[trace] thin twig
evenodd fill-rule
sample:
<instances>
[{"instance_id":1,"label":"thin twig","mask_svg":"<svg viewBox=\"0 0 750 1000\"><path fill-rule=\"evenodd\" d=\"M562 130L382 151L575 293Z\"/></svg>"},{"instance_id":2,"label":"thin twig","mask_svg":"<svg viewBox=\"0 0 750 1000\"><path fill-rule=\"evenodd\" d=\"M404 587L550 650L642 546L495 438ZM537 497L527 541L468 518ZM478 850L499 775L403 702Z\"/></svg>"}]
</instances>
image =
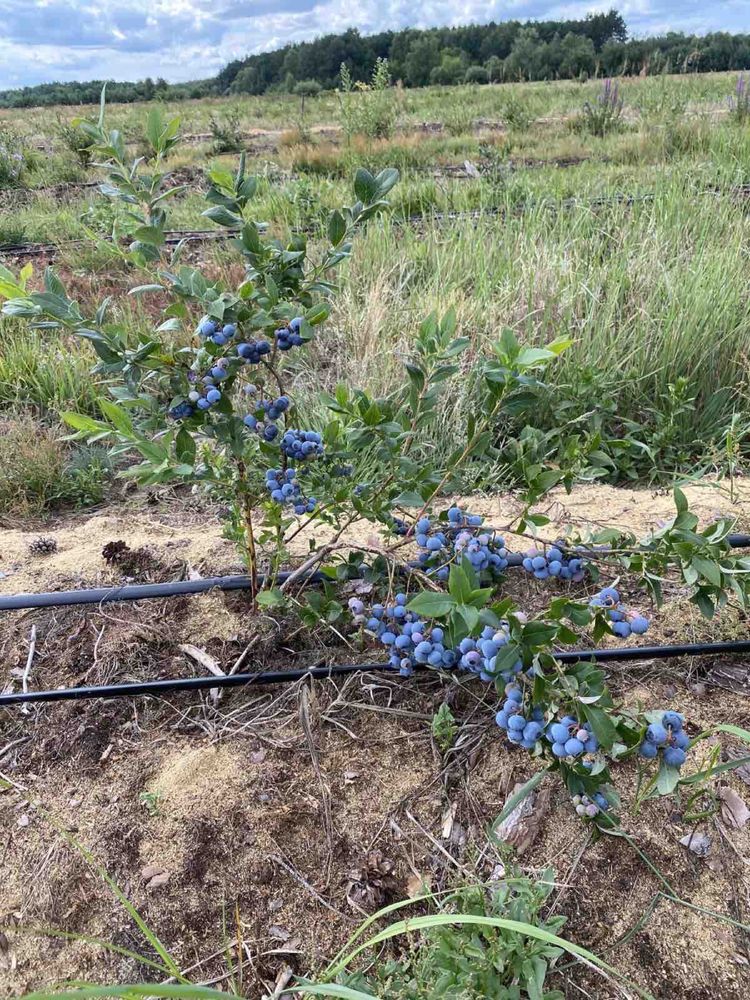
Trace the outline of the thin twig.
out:
<instances>
[{"instance_id":1,"label":"thin twig","mask_svg":"<svg viewBox=\"0 0 750 1000\"><path fill-rule=\"evenodd\" d=\"M29 641L29 646L27 659L22 678L22 689L24 694L28 693L28 681L34 658L36 646L36 625L31 626ZM29 714L30 710L28 704L24 703L21 708L22 714Z\"/></svg>"}]
</instances>

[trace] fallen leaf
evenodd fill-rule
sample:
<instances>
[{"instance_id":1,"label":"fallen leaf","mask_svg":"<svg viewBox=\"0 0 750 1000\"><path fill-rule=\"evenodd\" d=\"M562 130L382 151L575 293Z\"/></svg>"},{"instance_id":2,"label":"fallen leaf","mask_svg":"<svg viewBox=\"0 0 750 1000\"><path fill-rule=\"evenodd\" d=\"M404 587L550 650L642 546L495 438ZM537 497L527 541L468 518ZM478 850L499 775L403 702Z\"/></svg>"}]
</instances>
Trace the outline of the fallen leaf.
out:
<instances>
[{"instance_id":1,"label":"fallen leaf","mask_svg":"<svg viewBox=\"0 0 750 1000\"><path fill-rule=\"evenodd\" d=\"M750 818L750 812L744 800L733 790L728 787L722 787L719 792L719 796L721 800L721 814L722 818L727 825L736 829L740 829L744 827Z\"/></svg>"},{"instance_id":2,"label":"fallen leaf","mask_svg":"<svg viewBox=\"0 0 750 1000\"><path fill-rule=\"evenodd\" d=\"M695 832L687 835L680 839L679 843L686 847L699 857L706 857L709 853L711 849L711 838L706 835L699 832Z\"/></svg>"},{"instance_id":3,"label":"fallen leaf","mask_svg":"<svg viewBox=\"0 0 750 1000\"><path fill-rule=\"evenodd\" d=\"M271 925L269 928L269 936L274 939L284 942L288 941L291 936L290 932L278 925Z\"/></svg>"}]
</instances>

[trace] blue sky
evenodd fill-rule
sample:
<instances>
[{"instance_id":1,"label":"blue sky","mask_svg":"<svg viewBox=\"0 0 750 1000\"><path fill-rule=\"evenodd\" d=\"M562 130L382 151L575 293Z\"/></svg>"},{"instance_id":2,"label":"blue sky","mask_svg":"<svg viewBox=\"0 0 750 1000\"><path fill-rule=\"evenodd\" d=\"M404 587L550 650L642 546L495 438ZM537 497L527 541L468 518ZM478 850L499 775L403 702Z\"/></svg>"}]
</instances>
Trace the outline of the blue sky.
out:
<instances>
[{"instance_id":1,"label":"blue sky","mask_svg":"<svg viewBox=\"0 0 750 1000\"><path fill-rule=\"evenodd\" d=\"M364 33L410 26L417 27L511 19L579 17L589 11L617 6L635 36L672 30L702 33L715 30L750 31L750 2L744 0L613 0L600 4L533 0L424 0L420 5L411 0L244 0L0 0L0 89L56 80L111 78L129 80L161 76L173 82L212 75L230 59L354 26Z\"/></svg>"}]
</instances>

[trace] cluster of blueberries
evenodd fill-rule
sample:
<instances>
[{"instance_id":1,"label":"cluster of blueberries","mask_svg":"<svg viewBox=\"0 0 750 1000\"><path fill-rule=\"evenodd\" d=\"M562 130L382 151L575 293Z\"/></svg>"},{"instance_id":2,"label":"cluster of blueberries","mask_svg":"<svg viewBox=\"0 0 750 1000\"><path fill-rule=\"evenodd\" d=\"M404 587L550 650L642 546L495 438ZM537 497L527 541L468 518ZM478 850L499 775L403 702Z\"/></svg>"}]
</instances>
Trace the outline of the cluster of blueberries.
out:
<instances>
[{"instance_id":1,"label":"cluster of blueberries","mask_svg":"<svg viewBox=\"0 0 750 1000\"><path fill-rule=\"evenodd\" d=\"M399 669L401 676L410 676L416 664L427 665L437 668L455 666L457 661L456 652L444 646L444 632L440 627L430 628L413 612L406 609L407 595L400 593L395 596L393 605L387 606L380 604L373 605L369 619L365 612L365 605L359 598L351 598L348 603L355 623L365 626L367 630L375 634L390 651L389 661L391 666Z\"/></svg>"},{"instance_id":2,"label":"cluster of blueberries","mask_svg":"<svg viewBox=\"0 0 750 1000\"><path fill-rule=\"evenodd\" d=\"M614 588L609 587L603 589L589 601L590 607L597 609L601 608L606 610L607 617L612 623L612 630L619 638L627 638L632 634L640 635L645 634L649 627L649 620L641 614L627 608L621 603L619 592Z\"/></svg>"},{"instance_id":3,"label":"cluster of blueberries","mask_svg":"<svg viewBox=\"0 0 750 1000\"><path fill-rule=\"evenodd\" d=\"M207 318L202 320L198 327L198 332L201 337L210 341L219 346L225 346L236 335L237 331L236 324L232 323L226 324L220 328L216 321Z\"/></svg>"},{"instance_id":4,"label":"cluster of blueberries","mask_svg":"<svg viewBox=\"0 0 750 1000\"><path fill-rule=\"evenodd\" d=\"M552 753L559 758L580 758L595 753L598 749L599 745L588 721L582 724L573 716L567 715L556 721L551 722L546 731L545 737L552 745ZM588 759L582 759L583 767L591 767L593 762Z\"/></svg>"},{"instance_id":5,"label":"cluster of blueberries","mask_svg":"<svg viewBox=\"0 0 750 1000\"><path fill-rule=\"evenodd\" d=\"M415 525L415 540L421 551L418 556L419 562L426 573L442 581L447 580L450 572L450 563L466 557L479 575L484 574L494 578L502 573L508 566L508 553L503 538L480 530L483 520L483 516L469 514L454 506L448 510L448 525L434 525L429 517L421 517ZM397 533L408 534L410 529L397 526Z\"/></svg>"},{"instance_id":6,"label":"cluster of blueberries","mask_svg":"<svg viewBox=\"0 0 750 1000\"><path fill-rule=\"evenodd\" d=\"M300 333L302 322L302 317L296 317L290 321L288 327L277 329L275 335L277 346L280 351L287 351L294 347L304 345L304 340Z\"/></svg>"},{"instance_id":7,"label":"cluster of blueberries","mask_svg":"<svg viewBox=\"0 0 750 1000\"><path fill-rule=\"evenodd\" d=\"M290 429L285 431L281 441L281 450L289 458L299 461L321 456L325 450L319 432Z\"/></svg>"},{"instance_id":8,"label":"cluster of blueberries","mask_svg":"<svg viewBox=\"0 0 750 1000\"><path fill-rule=\"evenodd\" d=\"M529 750L535 749L541 739L546 739L555 758L581 764L587 771L593 767L599 743L589 722L582 722L573 715L565 715L546 724L542 706L523 707L524 698L518 675L524 670L521 658L498 674L497 657L510 640L508 623L502 623L498 629L486 625L478 638L464 638L455 650L446 645L444 629L432 627L407 607L408 596L398 592L392 605L374 604L368 614L363 600L354 596L348 603L354 622L376 636L389 651L389 664L406 677L410 676L417 665L426 665L437 669L458 668L469 671L489 683L500 677L505 681L505 701L496 716L496 723L507 735L509 741ZM655 758L661 749L667 765L678 767L683 763L689 739L682 729L683 717L675 712L665 712L660 723L649 725L640 752L644 757ZM582 795L574 798L577 813L591 818L608 807L607 798L596 792L591 800ZM285 490L280 474L269 473L273 478L273 489ZM611 598L612 587L601 593Z\"/></svg>"},{"instance_id":9,"label":"cluster of blueberries","mask_svg":"<svg viewBox=\"0 0 750 1000\"><path fill-rule=\"evenodd\" d=\"M274 422L287 412L291 405L290 397L282 395L273 400L259 399L256 404L254 412L247 414L243 420L246 427L261 436L267 441L272 441L278 436L278 428ZM250 397L257 395L257 387L253 385L245 385L244 392Z\"/></svg>"},{"instance_id":10,"label":"cluster of blueberries","mask_svg":"<svg viewBox=\"0 0 750 1000\"><path fill-rule=\"evenodd\" d=\"M510 667L498 673L497 668L497 658L503 648L510 640L510 631L507 623L502 623L498 629L488 626L484 627L478 638L465 637L459 644L458 651L460 653L459 666L463 669L478 675L483 681L492 682L498 676L508 683L522 671L522 659L517 659Z\"/></svg>"},{"instance_id":11,"label":"cluster of blueberries","mask_svg":"<svg viewBox=\"0 0 750 1000\"><path fill-rule=\"evenodd\" d=\"M539 706L535 706L525 713L522 708L523 696L521 689L517 685L509 684L505 688L506 699L501 710L496 714L496 724L507 733L508 740L532 751L536 746L544 731L544 710Z\"/></svg>"},{"instance_id":12,"label":"cluster of blueberries","mask_svg":"<svg viewBox=\"0 0 750 1000\"><path fill-rule=\"evenodd\" d=\"M284 470L267 470L265 477L265 485L272 499L278 503L284 505L289 504L293 505L294 513L300 515L313 512L317 505L317 500L313 497L305 498L302 494L301 486L296 478L296 469L288 468Z\"/></svg>"},{"instance_id":13,"label":"cluster of blueberries","mask_svg":"<svg viewBox=\"0 0 750 1000\"><path fill-rule=\"evenodd\" d=\"M639 751L641 756L648 759L655 759L661 751L665 764L671 767L680 768L686 760L686 750L691 740L683 730L684 718L681 714L674 711L668 711L663 714L661 722L653 723L649 725Z\"/></svg>"},{"instance_id":14,"label":"cluster of blueberries","mask_svg":"<svg viewBox=\"0 0 750 1000\"><path fill-rule=\"evenodd\" d=\"M220 326L218 322L209 318L204 318L198 326L198 332L201 337L219 346L225 346L237 336L237 327L235 323L228 323ZM303 321L302 317L296 317L289 322L288 326L275 330L274 337L279 351L287 351L294 347L304 345L304 340L300 332ZM238 344L237 349L238 356L247 362L257 364L262 357L270 353L273 345L265 339L260 339Z\"/></svg>"},{"instance_id":15,"label":"cluster of blueberries","mask_svg":"<svg viewBox=\"0 0 750 1000\"><path fill-rule=\"evenodd\" d=\"M553 577L568 581L579 582L585 578L586 568L583 558L579 555L568 556L563 549L560 541L544 552L535 548L528 550L525 554L522 565L526 571L533 574L536 579L543 580Z\"/></svg>"},{"instance_id":16,"label":"cluster of blueberries","mask_svg":"<svg viewBox=\"0 0 750 1000\"><path fill-rule=\"evenodd\" d=\"M595 818L600 812L604 812L608 810L610 806L609 802L601 792L596 792L590 797L584 794L576 795L572 796L572 803L578 816L582 818Z\"/></svg>"}]
</instances>

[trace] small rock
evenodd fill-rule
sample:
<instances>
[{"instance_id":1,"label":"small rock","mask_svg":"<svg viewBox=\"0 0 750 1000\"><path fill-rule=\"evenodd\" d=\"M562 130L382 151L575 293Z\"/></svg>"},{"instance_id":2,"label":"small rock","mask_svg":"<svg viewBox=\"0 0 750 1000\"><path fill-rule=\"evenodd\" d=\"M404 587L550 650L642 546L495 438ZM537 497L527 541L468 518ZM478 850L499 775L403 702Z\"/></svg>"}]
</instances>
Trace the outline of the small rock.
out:
<instances>
[{"instance_id":1,"label":"small rock","mask_svg":"<svg viewBox=\"0 0 750 1000\"><path fill-rule=\"evenodd\" d=\"M344 780L345 784L350 784L356 781L359 776L358 772L350 771L346 771L344 774Z\"/></svg>"},{"instance_id":2,"label":"small rock","mask_svg":"<svg viewBox=\"0 0 750 1000\"><path fill-rule=\"evenodd\" d=\"M262 749L258 751L251 752L250 757L251 763L256 764L260 764L264 762L267 755L266 750Z\"/></svg>"},{"instance_id":3,"label":"small rock","mask_svg":"<svg viewBox=\"0 0 750 1000\"><path fill-rule=\"evenodd\" d=\"M283 942L288 941L291 936L290 932L283 928L277 925L271 925L269 928L269 936L272 938Z\"/></svg>"},{"instance_id":4,"label":"small rock","mask_svg":"<svg viewBox=\"0 0 750 1000\"><path fill-rule=\"evenodd\" d=\"M711 838L706 835L699 832L695 832L687 835L680 839L679 843L686 847L699 857L706 857L710 853L711 847Z\"/></svg>"},{"instance_id":5,"label":"small rock","mask_svg":"<svg viewBox=\"0 0 750 1000\"><path fill-rule=\"evenodd\" d=\"M30 820L28 815L24 813L18 818L17 822L17 826L23 828L28 827L30 823Z\"/></svg>"},{"instance_id":6,"label":"small rock","mask_svg":"<svg viewBox=\"0 0 750 1000\"><path fill-rule=\"evenodd\" d=\"M151 878L146 885L146 889L153 889L158 888L167 883L170 877L168 873L164 872L165 873L158 874Z\"/></svg>"},{"instance_id":7,"label":"small rock","mask_svg":"<svg viewBox=\"0 0 750 1000\"><path fill-rule=\"evenodd\" d=\"M284 905L282 899L276 899L269 902L268 907L269 912L272 913L278 912Z\"/></svg>"}]
</instances>

